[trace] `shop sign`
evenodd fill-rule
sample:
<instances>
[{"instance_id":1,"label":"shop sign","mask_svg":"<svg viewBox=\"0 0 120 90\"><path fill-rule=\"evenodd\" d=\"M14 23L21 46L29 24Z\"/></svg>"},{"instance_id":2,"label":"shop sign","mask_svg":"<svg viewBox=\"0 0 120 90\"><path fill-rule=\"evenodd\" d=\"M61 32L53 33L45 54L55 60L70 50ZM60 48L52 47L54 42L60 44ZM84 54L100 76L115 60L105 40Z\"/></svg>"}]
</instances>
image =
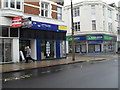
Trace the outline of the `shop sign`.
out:
<instances>
[{"instance_id":1,"label":"shop sign","mask_svg":"<svg viewBox=\"0 0 120 90\"><path fill-rule=\"evenodd\" d=\"M32 27L32 24L31 17L26 18L22 19L22 28L28 28Z\"/></svg>"},{"instance_id":2,"label":"shop sign","mask_svg":"<svg viewBox=\"0 0 120 90\"><path fill-rule=\"evenodd\" d=\"M101 35L87 35L87 40L103 40L103 36Z\"/></svg>"},{"instance_id":3,"label":"shop sign","mask_svg":"<svg viewBox=\"0 0 120 90\"><path fill-rule=\"evenodd\" d=\"M56 31L58 30L58 25L51 24L45 23L40 22L32 21L32 27L29 28L34 29L45 30L49 30Z\"/></svg>"},{"instance_id":4,"label":"shop sign","mask_svg":"<svg viewBox=\"0 0 120 90\"><path fill-rule=\"evenodd\" d=\"M76 36L75 35L74 40L86 40L86 37L84 36ZM66 40L68 41L72 41L72 37L67 37Z\"/></svg>"},{"instance_id":5,"label":"shop sign","mask_svg":"<svg viewBox=\"0 0 120 90\"><path fill-rule=\"evenodd\" d=\"M12 27L21 27L22 25L22 16L20 16L12 18Z\"/></svg>"},{"instance_id":6,"label":"shop sign","mask_svg":"<svg viewBox=\"0 0 120 90\"><path fill-rule=\"evenodd\" d=\"M66 26L62 26L60 25L59 24L58 29L61 30L67 31L67 27Z\"/></svg>"},{"instance_id":7,"label":"shop sign","mask_svg":"<svg viewBox=\"0 0 120 90\"><path fill-rule=\"evenodd\" d=\"M114 37L106 35L104 35L104 40L113 40L114 38Z\"/></svg>"},{"instance_id":8,"label":"shop sign","mask_svg":"<svg viewBox=\"0 0 120 90\"><path fill-rule=\"evenodd\" d=\"M103 41L87 41L87 43L92 44L103 43Z\"/></svg>"}]
</instances>

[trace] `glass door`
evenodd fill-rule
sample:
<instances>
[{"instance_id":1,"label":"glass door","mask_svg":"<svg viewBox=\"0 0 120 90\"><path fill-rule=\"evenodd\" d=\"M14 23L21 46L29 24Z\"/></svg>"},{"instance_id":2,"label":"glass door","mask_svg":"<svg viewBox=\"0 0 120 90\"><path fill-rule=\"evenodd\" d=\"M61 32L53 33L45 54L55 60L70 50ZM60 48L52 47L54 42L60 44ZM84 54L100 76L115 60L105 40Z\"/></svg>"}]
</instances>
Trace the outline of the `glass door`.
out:
<instances>
[{"instance_id":1,"label":"glass door","mask_svg":"<svg viewBox=\"0 0 120 90\"><path fill-rule=\"evenodd\" d=\"M0 63L7 63L12 61L11 52L11 39L0 39Z\"/></svg>"}]
</instances>

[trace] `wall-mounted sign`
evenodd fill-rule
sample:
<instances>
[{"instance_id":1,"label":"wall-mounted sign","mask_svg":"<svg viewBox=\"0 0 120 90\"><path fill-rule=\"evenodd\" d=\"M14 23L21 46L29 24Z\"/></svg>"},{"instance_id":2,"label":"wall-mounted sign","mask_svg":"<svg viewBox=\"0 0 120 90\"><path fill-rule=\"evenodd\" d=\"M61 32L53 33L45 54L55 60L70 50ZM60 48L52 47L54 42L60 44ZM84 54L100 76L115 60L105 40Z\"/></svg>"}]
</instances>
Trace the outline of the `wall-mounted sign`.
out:
<instances>
[{"instance_id":1,"label":"wall-mounted sign","mask_svg":"<svg viewBox=\"0 0 120 90\"><path fill-rule=\"evenodd\" d=\"M32 21L32 25L31 29L35 29L44 30L48 30L57 31L58 30L58 26L53 24L44 23L40 22Z\"/></svg>"},{"instance_id":2,"label":"wall-mounted sign","mask_svg":"<svg viewBox=\"0 0 120 90\"><path fill-rule=\"evenodd\" d=\"M102 42L104 41L87 41L87 43L92 44L104 43Z\"/></svg>"},{"instance_id":3,"label":"wall-mounted sign","mask_svg":"<svg viewBox=\"0 0 120 90\"><path fill-rule=\"evenodd\" d=\"M28 28L32 27L32 24L31 17L27 17L29 18L23 18L22 21L22 28Z\"/></svg>"},{"instance_id":4,"label":"wall-mounted sign","mask_svg":"<svg viewBox=\"0 0 120 90\"><path fill-rule=\"evenodd\" d=\"M80 40L86 40L86 36L75 36L74 39L75 41ZM72 37L66 37L67 42L68 41L72 41Z\"/></svg>"},{"instance_id":5,"label":"wall-mounted sign","mask_svg":"<svg viewBox=\"0 0 120 90\"><path fill-rule=\"evenodd\" d=\"M40 22L32 21L32 27L29 28L33 29L46 30L53 31L57 31L58 33L58 31L62 32L66 32L67 31L67 27L65 26L60 26L53 24L46 23Z\"/></svg>"},{"instance_id":6,"label":"wall-mounted sign","mask_svg":"<svg viewBox=\"0 0 120 90\"><path fill-rule=\"evenodd\" d=\"M114 37L106 35L104 35L104 40L113 40L114 38Z\"/></svg>"},{"instance_id":7,"label":"wall-mounted sign","mask_svg":"<svg viewBox=\"0 0 120 90\"><path fill-rule=\"evenodd\" d=\"M59 24L58 29L61 30L67 31L67 27L66 26L62 26L60 25Z\"/></svg>"},{"instance_id":8,"label":"wall-mounted sign","mask_svg":"<svg viewBox=\"0 0 120 90\"><path fill-rule=\"evenodd\" d=\"M21 27L22 25L22 16L20 16L12 18L12 27Z\"/></svg>"},{"instance_id":9,"label":"wall-mounted sign","mask_svg":"<svg viewBox=\"0 0 120 90\"><path fill-rule=\"evenodd\" d=\"M87 35L87 40L103 40L103 36L101 35Z\"/></svg>"}]
</instances>

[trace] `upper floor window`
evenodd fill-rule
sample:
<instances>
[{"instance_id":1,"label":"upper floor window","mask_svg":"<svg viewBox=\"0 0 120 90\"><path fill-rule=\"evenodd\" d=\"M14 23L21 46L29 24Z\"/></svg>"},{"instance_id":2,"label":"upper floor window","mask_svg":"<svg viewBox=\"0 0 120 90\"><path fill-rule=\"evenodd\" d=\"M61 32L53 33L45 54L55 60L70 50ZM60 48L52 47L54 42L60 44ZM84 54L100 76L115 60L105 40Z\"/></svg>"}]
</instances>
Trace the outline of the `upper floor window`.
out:
<instances>
[{"instance_id":1,"label":"upper floor window","mask_svg":"<svg viewBox=\"0 0 120 90\"><path fill-rule=\"evenodd\" d=\"M95 5L91 5L91 14L94 15L95 15Z\"/></svg>"},{"instance_id":2,"label":"upper floor window","mask_svg":"<svg viewBox=\"0 0 120 90\"><path fill-rule=\"evenodd\" d=\"M49 4L47 3L41 3L41 16L48 17L49 15Z\"/></svg>"},{"instance_id":3,"label":"upper floor window","mask_svg":"<svg viewBox=\"0 0 120 90\"><path fill-rule=\"evenodd\" d=\"M57 18L58 20L62 20L62 8L61 7L57 7Z\"/></svg>"},{"instance_id":4,"label":"upper floor window","mask_svg":"<svg viewBox=\"0 0 120 90\"><path fill-rule=\"evenodd\" d=\"M112 18L112 10L108 9L108 17L111 18Z\"/></svg>"},{"instance_id":5,"label":"upper floor window","mask_svg":"<svg viewBox=\"0 0 120 90\"><path fill-rule=\"evenodd\" d=\"M75 17L80 16L80 11L79 7L77 7L73 9L73 16Z\"/></svg>"},{"instance_id":6,"label":"upper floor window","mask_svg":"<svg viewBox=\"0 0 120 90\"><path fill-rule=\"evenodd\" d=\"M15 8L15 0L10 0L10 8Z\"/></svg>"},{"instance_id":7,"label":"upper floor window","mask_svg":"<svg viewBox=\"0 0 120 90\"><path fill-rule=\"evenodd\" d=\"M3 7L8 7L8 0L4 0L3 3Z\"/></svg>"},{"instance_id":8,"label":"upper floor window","mask_svg":"<svg viewBox=\"0 0 120 90\"><path fill-rule=\"evenodd\" d=\"M23 6L22 0L4 0L3 3L3 8L11 8L19 10L22 10L22 6Z\"/></svg>"},{"instance_id":9,"label":"upper floor window","mask_svg":"<svg viewBox=\"0 0 120 90\"><path fill-rule=\"evenodd\" d=\"M92 20L92 30L96 30L96 20Z\"/></svg>"},{"instance_id":10,"label":"upper floor window","mask_svg":"<svg viewBox=\"0 0 120 90\"><path fill-rule=\"evenodd\" d=\"M21 2L20 0L17 0L16 4L16 8L19 9L21 8L21 4L20 6Z\"/></svg>"},{"instance_id":11,"label":"upper floor window","mask_svg":"<svg viewBox=\"0 0 120 90\"><path fill-rule=\"evenodd\" d=\"M74 22L74 31L80 31L80 22Z\"/></svg>"},{"instance_id":12,"label":"upper floor window","mask_svg":"<svg viewBox=\"0 0 120 90\"><path fill-rule=\"evenodd\" d=\"M112 23L108 23L108 29L111 33L112 29Z\"/></svg>"},{"instance_id":13,"label":"upper floor window","mask_svg":"<svg viewBox=\"0 0 120 90\"><path fill-rule=\"evenodd\" d=\"M103 6L103 16L105 16L105 6Z\"/></svg>"}]
</instances>

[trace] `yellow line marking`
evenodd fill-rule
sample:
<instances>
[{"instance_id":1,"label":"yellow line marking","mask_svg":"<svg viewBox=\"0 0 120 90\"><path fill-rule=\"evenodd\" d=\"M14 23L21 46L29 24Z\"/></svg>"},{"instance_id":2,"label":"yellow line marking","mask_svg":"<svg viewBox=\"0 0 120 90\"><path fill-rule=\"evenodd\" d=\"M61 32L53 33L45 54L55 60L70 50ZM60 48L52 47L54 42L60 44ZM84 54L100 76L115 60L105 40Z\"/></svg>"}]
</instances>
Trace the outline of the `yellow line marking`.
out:
<instances>
[{"instance_id":1,"label":"yellow line marking","mask_svg":"<svg viewBox=\"0 0 120 90\"><path fill-rule=\"evenodd\" d=\"M47 71L43 72L40 72L44 74L45 73L50 73L52 71Z\"/></svg>"},{"instance_id":2,"label":"yellow line marking","mask_svg":"<svg viewBox=\"0 0 120 90\"><path fill-rule=\"evenodd\" d=\"M13 80L17 80L25 78L28 78L32 76L32 74L27 74L29 75L24 75L19 77L11 78L0 79L1 80L5 81L5 82Z\"/></svg>"}]
</instances>

